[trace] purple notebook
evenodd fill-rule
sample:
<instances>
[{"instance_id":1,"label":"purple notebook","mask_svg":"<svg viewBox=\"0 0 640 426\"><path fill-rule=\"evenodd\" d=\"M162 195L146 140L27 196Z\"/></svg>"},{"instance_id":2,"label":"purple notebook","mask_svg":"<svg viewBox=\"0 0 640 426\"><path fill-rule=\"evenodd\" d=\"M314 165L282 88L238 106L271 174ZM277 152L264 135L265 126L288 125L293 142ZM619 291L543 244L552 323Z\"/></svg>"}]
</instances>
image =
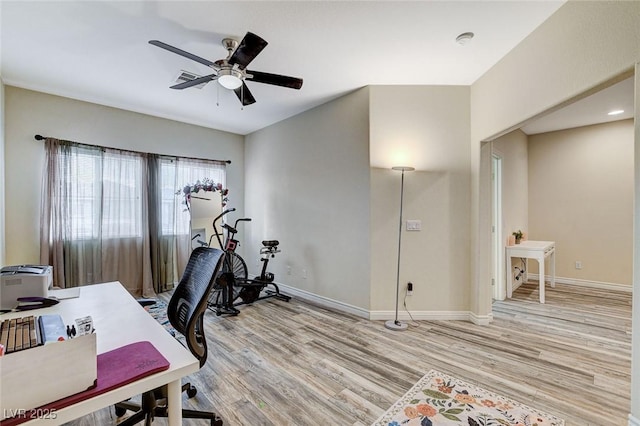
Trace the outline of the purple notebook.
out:
<instances>
[{"instance_id":1,"label":"purple notebook","mask_svg":"<svg viewBox=\"0 0 640 426\"><path fill-rule=\"evenodd\" d=\"M61 409L80 401L85 400L132 382L149 375L168 369L170 364L149 341L141 341L121 347L97 356L97 376L96 385L87 390L45 405L34 410L26 410L24 416L15 417L1 421L0 426L7 426L16 425L32 419L31 413L51 413L53 409Z\"/></svg>"}]
</instances>

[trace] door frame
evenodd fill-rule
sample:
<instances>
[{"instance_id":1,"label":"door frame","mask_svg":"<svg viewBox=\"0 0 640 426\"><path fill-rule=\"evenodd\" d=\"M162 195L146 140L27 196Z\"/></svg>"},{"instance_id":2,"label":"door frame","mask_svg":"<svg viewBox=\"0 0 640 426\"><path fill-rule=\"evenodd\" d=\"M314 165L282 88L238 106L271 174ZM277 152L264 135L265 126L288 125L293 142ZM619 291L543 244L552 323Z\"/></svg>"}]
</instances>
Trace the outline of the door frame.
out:
<instances>
[{"instance_id":1,"label":"door frame","mask_svg":"<svg viewBox=\"0 0 640 426\"><path fill-rule=\"evenodd\" d=\"M492 227L491 231L492 239L492 298L495 300L502 300L506 299L505 270L504 240L503 201L503 167L504 155L499 151L494 149L492 144L491 155L491 190L492 198L491 203L492 215Z\"/></svg>"}]
</instances>

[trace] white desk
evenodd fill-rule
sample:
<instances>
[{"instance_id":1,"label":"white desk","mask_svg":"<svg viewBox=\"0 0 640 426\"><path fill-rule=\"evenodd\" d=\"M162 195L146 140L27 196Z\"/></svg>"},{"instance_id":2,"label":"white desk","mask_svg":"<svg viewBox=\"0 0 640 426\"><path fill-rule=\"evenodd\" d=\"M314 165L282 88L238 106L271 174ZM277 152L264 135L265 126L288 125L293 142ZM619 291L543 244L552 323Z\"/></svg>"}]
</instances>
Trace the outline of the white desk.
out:
<instances>
[{"instance_id":1,"label":"white desk","mask_svg":"<svg viewBox=\"0 0 640 426\"><path fill-rule=\"evenodd\" d=\"M537 260L539 264L539 287L540 303L545 303L545 258L550 257L550 273L551 277L550 281L551 287L555 287L555 242L547 241L531 241L525 240L519 244L506 246L506 264L507 286L507 297L511 299L513 292L513 282L512 257L521 258L529 258Z\"/></svg>"},{"instance_id":2,"label":"white desk","mask_svg":"<svg viewBox=\"0 0 640 426\"><path fill-rule=\"evenodd\" d=\"M155 347L170 363L169 369L143 378L134 382L62 409L56 410L56 419L36 419L22 424L35 425L55 425L67 422L160 386L168 385L169 425L180 426L182 422L181 378L197 371L200 367L197 359L144 310L119 282L82 286L79 298L63 300L51 308L3 314L0 318L5 319L29 315L60 314L67 325L71 323L77 318L92 315L97 337L97 354L103 353L130 343L141 341L150 341ZM38 383L25 383L25 392L32 386L38 386Z\"/></svg>"}]
</instances>

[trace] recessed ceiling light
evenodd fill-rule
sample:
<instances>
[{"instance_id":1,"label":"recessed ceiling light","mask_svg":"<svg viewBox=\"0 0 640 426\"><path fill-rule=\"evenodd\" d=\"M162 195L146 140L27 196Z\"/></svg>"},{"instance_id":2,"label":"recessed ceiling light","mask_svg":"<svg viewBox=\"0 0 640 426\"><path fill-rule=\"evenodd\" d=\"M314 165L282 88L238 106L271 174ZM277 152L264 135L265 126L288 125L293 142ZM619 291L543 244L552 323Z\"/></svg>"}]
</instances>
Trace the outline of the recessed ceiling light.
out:
<instances>
[{"instance_id":1,"label":"recessed ceiling light","mask_svg":"<svg viewBox=\"0 0 640 426\"><path fill-rule=\"evenodd\" d=\"M465 32L456 37L456 43L463 45L467 44L474 36L474 32Z\"/></svg>"},{"instance_id":2,"label":"recessed ceiling light","mask_svg":"<svg viewBox=\"0 0 640 426\"><path fill-rule=\"evenodd\" d=\"M624 113L624 110L613 110L608 113L608 115L612 116L614 115L618 115Z\"/></svg>"}]
</instances>

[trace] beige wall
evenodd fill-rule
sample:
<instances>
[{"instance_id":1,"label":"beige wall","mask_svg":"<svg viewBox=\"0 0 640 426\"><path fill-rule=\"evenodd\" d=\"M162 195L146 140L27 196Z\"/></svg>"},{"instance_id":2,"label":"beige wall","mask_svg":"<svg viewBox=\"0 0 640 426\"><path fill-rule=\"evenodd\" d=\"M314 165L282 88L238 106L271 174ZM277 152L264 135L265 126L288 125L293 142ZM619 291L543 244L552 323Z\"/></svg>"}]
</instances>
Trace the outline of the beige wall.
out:
<instances>
[{"instance_id":1,"label":"beige wall","mask_svg":"<svg viewBox=\"0 0 640 426\"><path fill-rule=\"evenodd\" d=\"M481 184L489 170L481 168L480 141L496 137L503 132L519 127L521 123L551 108L559 105L633 68L640 60L640 2L632 1L591 2L569 1L489 71L471 86L471 157L472 187L471 200L472 273L474 298L473 310L480 315L491 312L490 267L490 239L486 232L491 222L490 211L481 201L486 198L488 188ZM631 414L640 420L640 375L632 374ZM640 367L640 327L633 327L634 349L632 353L632 364L635 374ZM637 233L634 242L634 269L640 268L640 259L638 255L640 238ZM638 301L640 290L640 278L634 275L634 300ZM634 325L638 325L638 309L634 309ZM636 104L635 120L640 120L639 109ZM639 135L636 129L635 144L639 143ZM635 216L640 215L640 208L636 205ZM640 168L640 161L636 161L635 169ZM636 93L639 78L636 73Z\"/></svg>"},{"instance_id":2,"label":"beige wall","mask_svg":"<svg viewBox=\"0 0 640 426\"><path fill-rule=\"evenodd\" d=\"M529 136L529 230L531 239L556 241L556 276L564 278L628 285L632 283L633 196L634 150L633 119ZM530 262L530 272L538 273L537 262ZM575 261L582 261L583 269L575 269Z\"/></svg>"},{"instance_id":3,"label":"beige wall","mask_svg":"<svg viewBox=\"0 0 640 426\"><path fill-rule=\"evenodd\" d=\"M530 239L555 241L558 248L556 260L556 276L580 283L581 280L616 284L632 285L632 232L633 172L633 119L617 122L529 136L517 130L492 141L492 149L503 155L503 234L506 238L515 230L520 229L527 233ZM538 262L529 262L529 272L538 274ZM582 261L583 269L575 269L575 260Z\"/></svg>"},{"instance_id":4,"label":"beige wall","mask_svg":"<svg viewBox=\"0 0 640 426\"><path fill-rule=\"evenodd\" d=\"M499 259L492 259L498 265L499 271L491 274L496 287L494 297L502 301L506 296L506 282L507 276L504 258L504 247L514 231L519 230L527 233L529 220L528 215L528 168L527 135L520 130L515 130L491 142L492 153L496 154L502 158L502 178L501 182L502 192L502 218L501 239L498 247ZM493 204L491 209L493 213Z\"/></svg>"},{"instance_id":5,"label":"beige wall","mask_svg":"<svg viewBox=\"0 0 640 426\"><path fill-rule=\"evenodd\" d=\"M254 219L247 228L246 248L248 268L258 274L258 252L262 239L279 239L282 252L272 260L270 270L276 274L276 281L314 295L336 301L344 306L369 310L370 257L369 240L369 88L365 88L246 136L245 166L246 174L246 214Z\"/></svg>"},{"instance_id":6,"label":"beige wall","mask_svg":"<svg viewBox=\"0 0 640 426\"><path fill-rule=\"evenodd\" d=\"M480 184L488 170L480 168L480 141L491 139L509 130L519 127L521 123L551 108L559 105L631 69L640 58L640 2L591 2L569 1L471 86L471 128L472 198L471 210L472 230L472 272L474 291L478 296L473 308L479 315L491 312L490 270L490 235L485 232L490 226L490 209L481 208L481 201L487 197L489 189ZM570 34L580 34L580 37L566 37Z\"/></svg>"},{"instance_id":7,"label":"beige wall","mask_svg":"<svg viewBox=\"0 0 640 426\"><path fill-rule=\"evenodd\" d=\"M529 202L527 189L528 185L528 160L527 135L520 130L516 130L504 136L492 141L492 151L502 156L502 210L503 226L502 233L504 242L516 230L528 231L529 225Z\"/></svg>"},{"instance_id":8,"label":"beige wall","mask_svg":"<svg viewBox=\"0 0 640 426\"><path fill-rule=\"evenodd\" d=\"M468 145L469 135L469 87L453 86L372 86L370 105L371 133L370 137L371 153L371 311L393 311L395 306L399 215L400 173L389 170L393 166L407 165L416 167L418 171L405 174L404 219L417 219L422 221L422 232L403 232L401 274L400 281L403 296L407 281L414 282L414 293L408 300L408 308L413 311L468 311L470 302L469 285L469 170L470 162Z\"/></svg>"},{"instance_id":9,"label":"beige wall","mask_svg":"<svg viewBox=\"0 0 640 426\"><path fill-rule=\"evenodd\" d=\"M233 163L227 167L227 180L230 191L231 205L238 208L241 215L244 200L243 137L232 134L145 115L22 89L5 86L5 172L6 179L5 200L10 200L6 205L6 264L39 263L39 216L40 192L44 159L44 144L33 139L36 134L98 145L148 152L216 159L229 159Z\"/></svg>"}]
</instances>

